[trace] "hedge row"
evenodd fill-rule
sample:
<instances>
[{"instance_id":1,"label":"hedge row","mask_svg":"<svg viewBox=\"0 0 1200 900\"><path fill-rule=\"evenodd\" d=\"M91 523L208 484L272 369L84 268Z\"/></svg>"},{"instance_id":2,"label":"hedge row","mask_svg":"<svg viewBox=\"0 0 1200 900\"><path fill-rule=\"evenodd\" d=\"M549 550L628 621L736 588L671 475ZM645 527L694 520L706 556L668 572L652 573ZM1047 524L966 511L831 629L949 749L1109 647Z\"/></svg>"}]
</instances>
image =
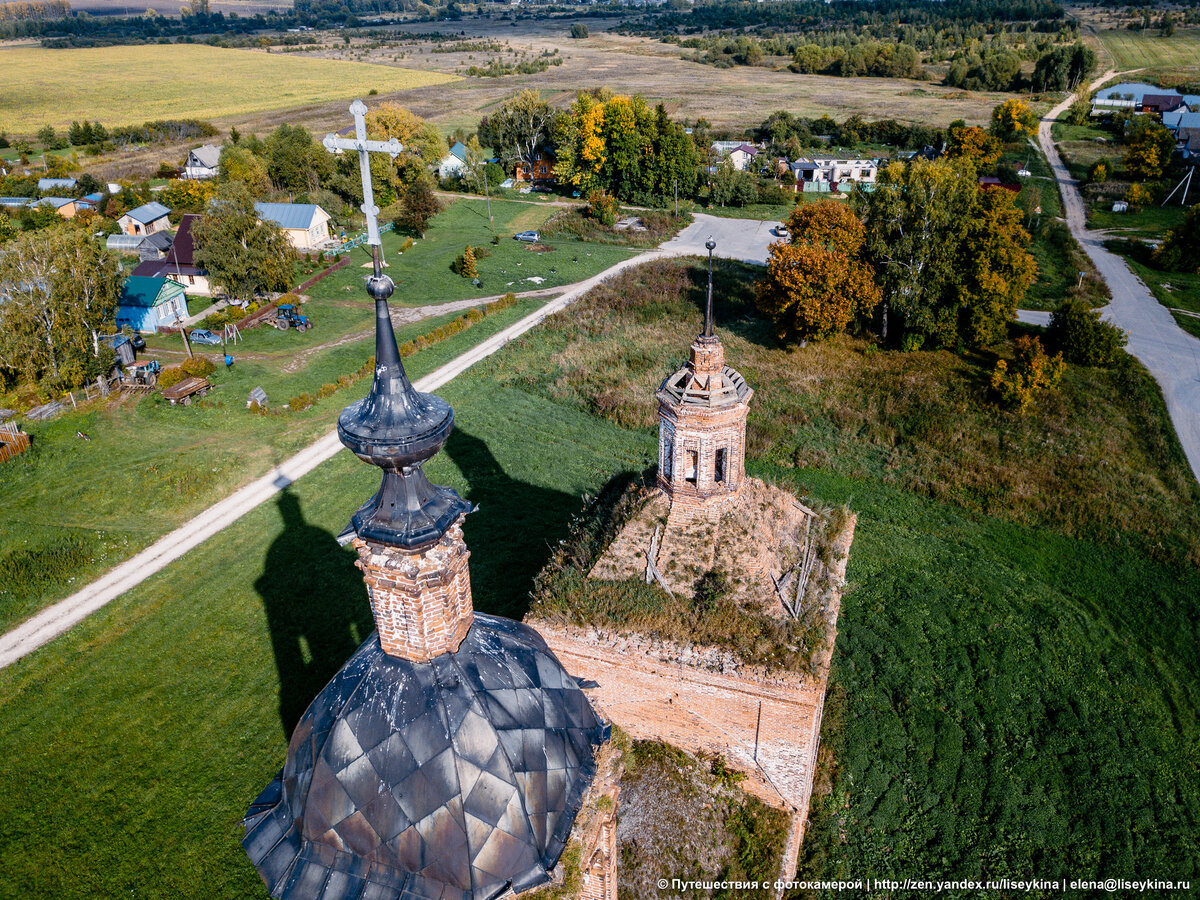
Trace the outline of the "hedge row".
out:
<instances>
[{"instance_id":1,"label":"hedge row","mask_svg":"<svg viewBox=\"0 0 1200 900\"><path fill-rule=\"evenodd\" d=\"M474 308L455 319L423 335L399 345L400 357L406 358L465 330L488 316L507 309L517 302L517 296L510 292L483 307ZM336 383L326 383L313 395L305 392L292 397L287 404L288 411L307 410L319 400L330 396L342 388L348 387L374 371L375 361L373 356L353 375L341 375Z\"/></svg>"}]
</instances>

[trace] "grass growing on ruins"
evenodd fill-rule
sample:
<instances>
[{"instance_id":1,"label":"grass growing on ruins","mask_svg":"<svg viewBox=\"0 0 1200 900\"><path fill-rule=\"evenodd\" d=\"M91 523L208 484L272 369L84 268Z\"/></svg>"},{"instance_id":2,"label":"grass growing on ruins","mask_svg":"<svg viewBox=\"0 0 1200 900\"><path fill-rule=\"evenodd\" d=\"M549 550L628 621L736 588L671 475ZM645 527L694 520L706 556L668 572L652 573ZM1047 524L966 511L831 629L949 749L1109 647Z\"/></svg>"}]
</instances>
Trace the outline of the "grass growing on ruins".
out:
<instances>
[{"instance_id":1,"label":"grass growing on ruins","mask_svg":"<svg viewBox=\"0 0 1200 900\"><path fill-rule=\"evenodd\" d=\"M717 322L731 360L756 390L748 421L748 454L784 468L814 467L846 476L876 480L968 509L1093 540L1135 543L1159 558L1200 563L1200 493L1169 425L1157 385L1129 356L1110 369L1071 366L1060 388L1046 394L1026 417L1004 412L988 400L987 383L998 355L991 351L963 358L947 352L883 353L864 340L846 337L801 348L780 346L752 306L753 267L721 261L716 269ZM655 391L664 376L683 363L689 343L700 328L705 269L695 262L655 261L610 280L591 293L587 301L516 341L508 353L483 364L499 383L543 395L630 428L657 427Z\"/></svg>"},{"instance_id":2,"label":"grass growing on ruins","mask_svg":"<svg viewBox=\"0 0 1200 900\"><path fill-rule=\"evenodd\" d=\"M933 354L891 355L850 340L788 352L773 346L731 281L737 267L720 265L718 322L731 360L753 385L750 475L791 483L797 492L858 512L822 744L827 750L806 843L803 873L817 877L949 877L1035 873L1040 877L1199 877L1200 651L1196 607L1200 577L1187 555L1196 500L1156 390L1139 368L1072 372L1047 407L1020 421L981 405L980 362ZM377 483L377 473L345 454L302 479L282 502L262 507L0 677L0 896L266 898L238 843L240 815L285 758L279 707L302 708L371 628L361 577L333 537ZM480 506L465 525L477 605L490 613L521 614L533 581L586 503L615 477L644 471L656 454L651 391L681 358L699 323L699 268L653 266L532 332L441 391L456 409L456 431L429 471Z\"/></svg>"},{"instance_id":3,"label":"grass growing on ruins","mask_svg":"<svg viewBox=\"0 0 1200 900\"><path fill-rule=\"evenodd\" d=\"M625 754L625 773L622 778L619 816L621 823L618 869L619 900L639 900L663 895L656 885L663 876L696 881L776 881L789 824L787 815L736 788L740 776L723 767L721 760L698 758L659 742L635 741ZM670 896L686 900L700 900L711 897L769 900L774 892L766 888L719 891L700 889L671 890Z\"/></svg>"}]
</instances>

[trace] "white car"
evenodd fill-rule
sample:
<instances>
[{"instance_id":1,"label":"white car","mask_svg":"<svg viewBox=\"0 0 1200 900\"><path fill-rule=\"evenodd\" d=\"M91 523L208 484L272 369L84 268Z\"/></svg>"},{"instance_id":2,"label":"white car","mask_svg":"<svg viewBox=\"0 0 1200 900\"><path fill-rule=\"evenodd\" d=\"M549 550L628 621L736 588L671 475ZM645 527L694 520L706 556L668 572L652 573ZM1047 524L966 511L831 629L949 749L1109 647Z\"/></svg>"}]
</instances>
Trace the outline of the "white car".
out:
<instances>
[{"instance_id":1,"label":"white car","mask_svg":"<svg viewBox=\"0 0 1200 900\"><path fill-rule=\"evenodd\" d=\"M783 225L778 225L771 229L771 233L776 236L787 239L791 237L789 229Z\"/></svg>"}]
</instances>

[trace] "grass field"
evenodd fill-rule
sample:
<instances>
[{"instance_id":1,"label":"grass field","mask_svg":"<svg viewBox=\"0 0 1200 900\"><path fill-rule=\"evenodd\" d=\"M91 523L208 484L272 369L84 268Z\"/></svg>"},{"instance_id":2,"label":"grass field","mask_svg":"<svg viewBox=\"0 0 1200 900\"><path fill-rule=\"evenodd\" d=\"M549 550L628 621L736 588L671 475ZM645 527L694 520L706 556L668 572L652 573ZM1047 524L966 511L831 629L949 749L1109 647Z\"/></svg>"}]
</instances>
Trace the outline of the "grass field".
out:
<instances>
[{"instance_id":1,"label":"grass field","mask_svg":"<svg viewBox=\"0 0 1200 900\"><path fill-rule=\"evenodd\" d=\"M252 480L332 428L338 410L366 393L368 382L360 381L303 411L258 417L245 409L245 397L254 386L263 386L276 410L299 393L315 394L322 385L357 371L374 350L371 337L327 348L293 372L282 371L281 362L295 356L294 333L261 328L253 337L275 344L275 353L248 354L240 344L231 350L238 362L227 373L219 363L211 396L187 408L173 407L157 397L64 414L47 423L26 423L34 448L5 467L4 502L0 515L0 630L9 628L39 608L91 580L238 487ZM407 368L416 379L547 301L524 301L409 359ZM400 342L425 333L452 317L431 318L397 331ZM362 303L348 313L360 328L372 328L372 308ZM151 346L180 347L178 338L157 337ZM85 443L75 437L78 430L91 436ZM53 518L37 513L49 509L59 510ZM320 324L303 337L321 333Z\"/></svg>"},{"instance_id":2,"label":"grass field","mask_svg":"<svg viewBox=\"0 0 1200 900\"><path fill-rule=\"evenodd\" d=\"M220 118L273 110L284 110L335 100L365 96L372 88L382 93L452 82L457 76L387 66L193 45L175 44L88 49L52 50L24 46L0 48L0 129L13 134L32 133L45 124L63 128L75 120L97 120L110 127L157 119Z\"/></svg>"},{"instance_id":3,"label":"grass field","mask_svg":"<svg viewBox=\"0 0 1200 900\"><path fill-rule=\"evenodd\" d=\"M745 306L744 269L720 264L717 319L730 359L757 390L750 417L751 472L859 512L821 745L825 748L801 874L814 877L985 877L1020 871L1044 877L1198 877L1200 821L1197 600L1200 580L1195 565L1151 561L1146 551L1171 555L1195 539L1198 492L1170 430L1158 391L1134 363L1112 371L1078 369L1026 419L995 411L981 400L984 359L872 352L857 340L778 349ZM238 843L244 808L284 762L285 720L306 703L372 628L360 575L333 537L377 483L377 474L345 453L36 654L0 675L0 897L266 898ZM440 392L456 407L456 431L428 472L481 507L465 522L476 605L486 611L520 615L533 577L584 502L615 474L642 470L656 454L653 388L684 353L700 322L701 267L679 276L628 277L520 339Z\"/></svg>"},{"instance_id":4,"label":"grass field","mask_svg":"<svg viewBox=\"0 0 1200 900\"><path fill-rule=\"evenodd\" d=\"M1176 205L1165 207L1156 205L1145 207L1135 212L1115 213L1111 212L1111 203L1092 204L1087 210L1088 228L1108 231L1125 236L1161 240L1167 231L1182 223L1187 208Z\"/></svg>"},{"instance_id":5,"label":"grass field","mask_svg":"<svg viewBox=\"0 0 1200 900\"><path fill-rule=\"evenodd\" d=\"M1145 67L1163 67L1176 70L1188 67L1195 68L1200 62L1200 29L1190 29L1178 28L1171 38L1163 38L1155 31L1134 31L1126 29L1100 31L1097 36L1101 44L1111 57L1115 68L1122 70Z\"/></svg>"},{"instance_id":6,"label":"grass field","mask_svg":"<svg viewBox=\"0 0 1200 900\"><path fill-rule=\"evenodd\" d=\"M493 200L490 206L499 243L491 244L493 234L484 200L463 199L453 202L436 219L424 237L403 255L395 252L407 237L389 232L383 238L389 276L396 282L396 300L410 307L495 294L561 286L585 279L631 254L624 248L563 238L546 239L536 246L513 240L514 233L537 229L562 207ZM369 271L361 267L368 259L364 250L354 251L355 263L321 281L310 290L312 296L326 298L362 297L362 278ZM481 287L451 271L450 265L468 244L483 248L491 254L477 262Z\"/></svg>"},{"instance_id":7,"label":"grass field","mask_svg":"<svg viewBox=\"0 0 1200 900\"><path fill-rule=\"evenodd\" d=\"M67 413L48 423L28 425L35 449L6 469L6 503L0 513L0 629L9 626L143 548L162 534L330 429L332 413L366 391L362 383L339 392L306 411L262 418L245 411L245 397L254 386L263 387L276 409L296 395L312 393L358 370L373 350L373 310L363 291L365 252L358 250L353 263L312 286L304 310L316 326L303 334L264 327L245 330L241 341L229 348L236 364L225 372L218 348L195 348L218 363L217 390L207 402L184 409L163 404L160 399L124 400L109 408ZM415 307L513 292L552 288L584 279L631 255L627 248L563 239L548 239L540 252L510 238L513 232L537 227L561 208L500 201L491 203L500 244L491 246L484 201L460 200L435 217L424 238L400 255L401 235L384 233L390 275L397 283L394 305ZM415 373L426 372L549 300L545 296L526 300L414 358ZM493 252L478 263L481 288L448 268L467 242ZM178 335L147 335L148 354L170 365L184 360ZM27 513L70 494L70 512L52 526ZM427 319L399 331L400 342L430 331L460 314ZM76 430L91 435L91 442L75 439ZM90 473L81 487L76 473ZM196 311L209 301L195 298Z\"/></svg>"}]
</instances>

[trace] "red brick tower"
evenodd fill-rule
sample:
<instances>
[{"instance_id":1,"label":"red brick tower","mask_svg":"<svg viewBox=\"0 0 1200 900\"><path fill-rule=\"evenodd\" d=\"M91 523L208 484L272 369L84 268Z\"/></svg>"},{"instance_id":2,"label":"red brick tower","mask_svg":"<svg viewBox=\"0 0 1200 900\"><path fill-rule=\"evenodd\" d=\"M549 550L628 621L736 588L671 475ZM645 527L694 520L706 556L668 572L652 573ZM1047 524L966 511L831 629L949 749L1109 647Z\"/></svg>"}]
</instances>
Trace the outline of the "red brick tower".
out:
<instances>
[{"instance_id":1,"label":"red brick tower","mask_svg":"<svg viewBox=\"0 0 1200 900\"><path fill-rule=\"evenodd\" d=\"M739 372L725 364L723 345L713 331L712 294L712 252L716 243L710 238L706 245L709 250L709 279L704 332L691 344L689 363L666 379L658 391L660 426L658 485L671 500L671 520L682 525L696 518L713 519L736 497L745 477L744 467L746 417L753 392Z\"/></svg>"}]
</instances>

